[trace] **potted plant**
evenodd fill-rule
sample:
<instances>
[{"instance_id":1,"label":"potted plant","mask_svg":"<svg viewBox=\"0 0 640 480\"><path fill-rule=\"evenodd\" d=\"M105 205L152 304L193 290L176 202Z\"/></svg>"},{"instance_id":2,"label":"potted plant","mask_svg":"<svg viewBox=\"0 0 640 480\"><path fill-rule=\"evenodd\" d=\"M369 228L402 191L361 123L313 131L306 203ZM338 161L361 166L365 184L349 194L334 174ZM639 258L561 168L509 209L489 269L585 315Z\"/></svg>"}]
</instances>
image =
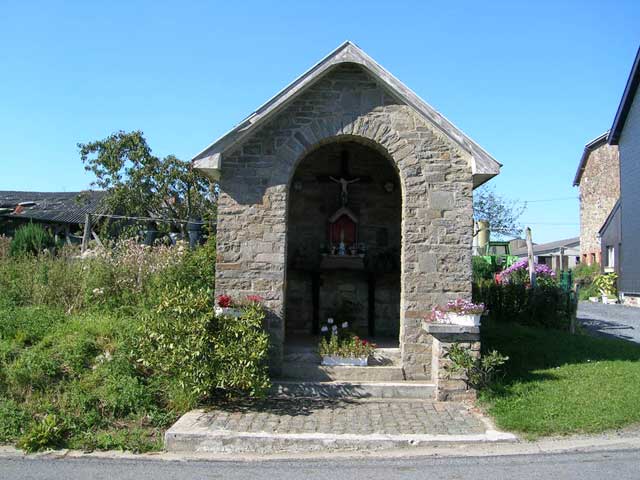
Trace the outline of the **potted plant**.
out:
<instances>
[{"instance_id":1,"label":"potted plant","mask_svg":"<svg viewBox=\"0 0 640 480\"><path fill-rule=\"evenodd\" d=\"M594 284L598 289L601 293L602 303L607 304L615 304L617 301L617 291L616 284L618 276L616 273L610 273L606 274L599 275L594 279Z\"/></svg>"},{"instance_id":2,"label":"potted plant","mask_svg":"<svg viewBox=\"0 0 640 480\"><path fill-rule=\"evenodd\" d=\"M322 359L320 365L329 366L367 366L369 357L373 354L375 348L374 344L349 332L349 322L343 322L339 324L332 318L328 318L326 324L321 327L321 332L323 336L319 344L318 351Z\"/></svg>"},{"instance_id":3,"label":"potted plant","mask_svg":"<svg viewBox=\"0 0 640 480\"><path fill-rule=\"evenodd\" d=\"M483 303L475 304L473 302L459 298L454 301L448 302L445 307L438 306L434 307L428 316L427 321L434 323L442 323L474 327L480 325L481 317L485 310L485 306Z\"/></svg>"},{"instance_id":4,"label":"potted plant","mask_svg":"<svg viewBox=\"0 0 640 480\"><path fill-rule=\"evenodd\" d=\"M231 296L227 295L221 295L217 297L216 302L214 309L214 313L218 316L226 316L236 318L242 315L242 311L239 305L235 303Z\"/></svg>"}]
</instances>

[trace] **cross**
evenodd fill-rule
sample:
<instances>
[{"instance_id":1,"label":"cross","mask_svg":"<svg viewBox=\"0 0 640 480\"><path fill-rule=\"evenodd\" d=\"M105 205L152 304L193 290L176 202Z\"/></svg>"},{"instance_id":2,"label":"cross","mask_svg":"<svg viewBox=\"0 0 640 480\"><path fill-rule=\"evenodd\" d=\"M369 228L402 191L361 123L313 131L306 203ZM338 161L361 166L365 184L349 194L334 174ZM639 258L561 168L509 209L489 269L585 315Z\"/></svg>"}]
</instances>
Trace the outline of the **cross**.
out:
<instances>
[{"instance_id":1,"label":"cross","mask_svg":"<svg viewBox=\"0 0 640 480\"><path fill-rule=\"evenodd\" d=\"M348 202L348 185L356 182L363 183L368 183L372 180L369 176L351 177L348 164L349 156L349 152L344 149L341 153L341 171L338 176L326 175L317 177L318 181L323 183L330 182L338 183L341 187L340 194L340 198L342 206L346 206Z\"/></svg>"}]
</instances>

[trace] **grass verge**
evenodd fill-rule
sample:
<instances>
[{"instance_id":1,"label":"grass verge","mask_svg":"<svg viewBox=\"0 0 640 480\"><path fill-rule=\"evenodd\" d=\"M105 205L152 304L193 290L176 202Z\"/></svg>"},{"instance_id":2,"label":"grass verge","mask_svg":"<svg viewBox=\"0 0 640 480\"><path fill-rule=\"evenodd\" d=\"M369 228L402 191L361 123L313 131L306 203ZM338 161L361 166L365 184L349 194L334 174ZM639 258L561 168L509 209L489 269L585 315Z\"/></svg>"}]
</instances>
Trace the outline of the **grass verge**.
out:
<instances>
[{"instance_id":1,"label":"grass verge","mask_svg":"<svg viewBox=\"0 0 640 480\"><path fill-rule=\"evenodd\" d=\"M621 340L591 337L584 335L572 335L559 331L526 327L515 324L490 323L482 330L483 348L490 350L495 349L509 356L504 377L489 390L480 394L480 400L500 428L521 433L528 438L550 435L599 432L619 428L640 422L640 345Z\"/></svg>"}]
</instances>

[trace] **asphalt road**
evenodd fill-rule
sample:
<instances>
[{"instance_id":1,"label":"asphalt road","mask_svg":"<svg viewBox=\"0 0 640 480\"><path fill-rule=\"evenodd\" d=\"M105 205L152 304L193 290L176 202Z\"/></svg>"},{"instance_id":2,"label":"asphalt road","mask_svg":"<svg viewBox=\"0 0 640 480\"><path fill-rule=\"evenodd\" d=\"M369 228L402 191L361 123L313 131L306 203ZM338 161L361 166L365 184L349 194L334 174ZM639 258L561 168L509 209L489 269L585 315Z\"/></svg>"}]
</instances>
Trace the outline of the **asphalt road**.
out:
<instances>
[{"instance_id":1,"label":"asphalt road","mask_svg":"<svg viewBox=\"0 0 640 480\"><path fill-rule=\"evenodd\" d=\"M322 479L335 480L350 479L361 480L429 479L448 480L478 479L507 480L519 479L598 480L612 478L623 480L640 478L640 450L527 455L490 457L427 458L413 459L408 458L380 459L290 460L240 462L200 461L176 461L124 459L10 457L0 458L0 478L13 480L76 479L131 479L139 480L182 479L186 480L223 479L251 479L306 480Z\"/></svg>"},{"instance_id":2,"label":"asphalt road","mask_svg":"<svg viewBox=\"0 0 640 480\"><path fill-rule=\"evenodd\" d=\"M640 344L640 308L620 305L605 305L605 304L583 301L578 304L577 318L582 324L586 328L592 333L596 335L614 337L636 342Z\"/></svg>"}]
</instances>

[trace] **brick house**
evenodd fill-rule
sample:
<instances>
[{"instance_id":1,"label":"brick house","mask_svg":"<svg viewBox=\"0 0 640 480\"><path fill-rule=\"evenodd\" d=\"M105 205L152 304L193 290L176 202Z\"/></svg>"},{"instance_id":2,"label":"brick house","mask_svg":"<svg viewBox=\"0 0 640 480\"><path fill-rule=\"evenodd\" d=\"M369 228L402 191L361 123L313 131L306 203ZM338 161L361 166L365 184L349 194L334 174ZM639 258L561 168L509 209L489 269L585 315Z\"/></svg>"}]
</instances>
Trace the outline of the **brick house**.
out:
<instances>
[{"instance_id":1,"label":"brick house","mask_svg":"<svg viewBox=\"0 0 640 480\"><path fill-rule=\"evenodd\" d=\"M611 217L601 232L603 241L615 242L616 237L621 248L613 265L617 267L619 274L618 288L626 304L640 305L640 211L638 207L640 203L640 96L638 92L640 81L640 48L636 56L607 141L611 146L619 148L620 188L620 196L619 209Z\"/></svg>"},{"instance_id":2,"label":"brick house","mask_svg":"<svg viewBox=\"0 0 640 480\"><path fill-rule=\"evenodd\" d=\"M374 339L391 359L391 366L366 367L366 378L393 380L427 380L440 376L432 356L441 354L446 335L437 341L422 328L422 321L433 306L460 297L471 298L472 190L499 173L501 164L351 42L345 42L235 127L194 157L194 165L219 184L217 243L216 296L223 293L238 297L249 294L262 295L270 313L266 325L271 337L271 369L284 377L300 370L322 322L330 315L349 317L357 333ZM477 330L460 337L477 350L480 344ZM330 369L324 369L319 378L336 379ZM304 370L309 378L319 370Z\"/></svg>"},{"instance_id":3,"label":"brick house","mask_svg":"<svg viewBox=\"0 0 640 480\"><path fill-rule=\"evenodd\" d=\"M579 187L580 209L580 250L581 262L590 265L594 263L602 264L602 254L599 233L600 229L611 212L620 195L620 181L618 148L607 143L608 132L606 132L585 145L575 177L573 185Z\"/></svg>"}]
</instances>

